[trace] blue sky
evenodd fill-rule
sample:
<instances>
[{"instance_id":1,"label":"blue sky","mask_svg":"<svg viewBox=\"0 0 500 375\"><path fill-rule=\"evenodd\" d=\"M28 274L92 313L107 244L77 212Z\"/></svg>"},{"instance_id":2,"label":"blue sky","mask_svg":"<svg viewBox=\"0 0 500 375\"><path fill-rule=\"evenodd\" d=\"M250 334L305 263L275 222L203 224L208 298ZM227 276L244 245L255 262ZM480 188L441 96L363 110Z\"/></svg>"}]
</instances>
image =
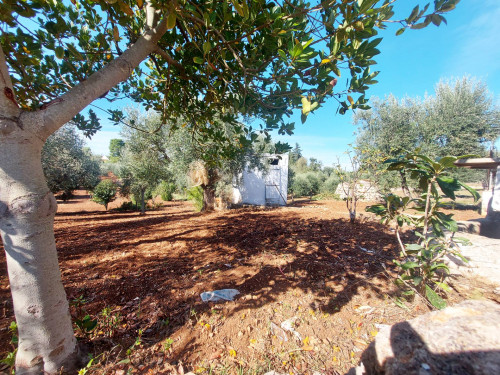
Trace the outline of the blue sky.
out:
<instances>
[{"instance_id":1,"label":"blue sky","mask_svg":"<svg viewBox=\"0 0 500 375\"><path fill-rule=\"evenodd\" d=\"M494 101L500 106L500 21L500 0L462 0L455 10L446 14L448 25L442 24L439 28L432 25L422 30L407 30L401 36L395 37L396 24L379 34L384 38L379 47L381 54L376 57L378 64L371 69L380 71L377 84L370 87L367 96L377 96L383 98L391 93L398 97L408 96L415 97L423 97L427 94L432 95L436 84L442 79L466 76L478 78L485 82L494 96ZM324 165L331 165L337 162L338 156L342 163L345 159L344 151L355 141L355 128L352 124L352 112L345 115L335 115L337 105L332 101L308 116L307 122L302 126L299 113L291 119L297 124L295 134L291 136L273 138L293 145L297 142L301 147L306 158L314 157L322 161ZM87 143L94 153L104 155L108 153L109 139L119 138L119 128L103 121L103 129ZM397 5L396 18L403 18L408 16L416 2L408 0L400 0ZM108 117L96 110L104 118Z\"/></svg>"}]
</instances>

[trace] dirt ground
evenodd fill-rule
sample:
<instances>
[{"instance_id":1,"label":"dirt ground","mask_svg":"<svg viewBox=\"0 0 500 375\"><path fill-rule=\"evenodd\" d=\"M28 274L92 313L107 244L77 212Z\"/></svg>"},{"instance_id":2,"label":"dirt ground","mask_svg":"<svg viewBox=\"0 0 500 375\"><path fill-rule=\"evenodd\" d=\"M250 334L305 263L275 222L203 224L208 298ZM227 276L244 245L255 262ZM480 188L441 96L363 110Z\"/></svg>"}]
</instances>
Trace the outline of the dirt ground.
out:
<instances>
[{"instance_id":1,"label":"dirt ground","mask_svg":"<svg viewBox=\"0 0 500 375\"><path fill-rule=\"evenodd\" d=\"M300 200L283 208L242 208L203 214L195 213L190 202L167 202L159 209L142 216L135 212L104 211L103 207L89 201L83 192L79 192L73 201L60 204L54 223L63 282L71 304L73 320L97 320L97 327L89 332L74 325L78 339L95 359L87 373L104 374L179 374L190 371L201 374L258 374L273 370L290 374L342 374L358 363L361 353L375 337L381 324L392 324L430 311L425 302L417 298L403 309L394 304L397 293L392 281L394 274L392 260L398 255L394 233L370 219L364 211L365 203L360 204L361 217L358 223L350 224L344 202ZM3 308L0 318L0 358L11 352L9 328L13 315L5 262L2 258L0 270L0 296ZM480 280L454 279L447 303L453 304L467 298L487 298L499 301L490 285ZM240 293L233 302L203 303L199 296L203 291L236 288ZM459 220L479 217L474 211L455 211ZM110 209L118 207L121 201L110 203Z\"/></svg>"}]
</instances>

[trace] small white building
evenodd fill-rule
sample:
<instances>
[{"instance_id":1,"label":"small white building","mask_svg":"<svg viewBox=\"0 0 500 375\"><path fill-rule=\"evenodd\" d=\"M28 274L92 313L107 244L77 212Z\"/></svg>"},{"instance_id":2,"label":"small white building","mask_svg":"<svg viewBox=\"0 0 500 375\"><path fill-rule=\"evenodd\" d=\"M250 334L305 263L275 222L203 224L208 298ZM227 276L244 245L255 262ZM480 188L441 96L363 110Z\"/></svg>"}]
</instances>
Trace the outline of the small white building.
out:
<instances>
[{"instance_id":1,"label":"small white building","mask_svg":"<svg viewBox=\"0 0 500 375\"><path fill-rule=\"evenodd\" d=\"M233 186L233 204L239 204L262 205L278 205L282 206L286 205L287 200L288 178L288 154L268 154L264 156L264 162L268 165L267 170L251 169L246 168L243 172L238 186Z\"/></svg>"}]
</instances>

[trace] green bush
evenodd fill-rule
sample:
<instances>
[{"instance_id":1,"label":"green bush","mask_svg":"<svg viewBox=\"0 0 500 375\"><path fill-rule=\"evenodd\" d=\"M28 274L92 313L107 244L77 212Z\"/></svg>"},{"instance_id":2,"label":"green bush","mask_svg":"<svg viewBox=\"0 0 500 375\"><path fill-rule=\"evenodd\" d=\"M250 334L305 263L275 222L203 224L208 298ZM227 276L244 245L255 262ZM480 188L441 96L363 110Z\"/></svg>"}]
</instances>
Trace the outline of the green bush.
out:
<instances>
[{"instance_id":1,"label":"green bush","mask_svg":"<svg viewBox=\"0 0 500 375\"><path fill-rule=\"evenodd\" d=\"M326 195L333 194L334 194L340 182L339 178L336 174L332 174L325 180L321 186L320 191L321 193Z\"/></svg>"},{"instance_id":2,"label":"green bush","mask_svg":"<svg viewBox=\"0 0 500 375\"><path fill-rule=\"evenodd\" d=\"M160 195L162 200L165 201L171 201L173 198L173 192L174 194L176 188L175 184L162 181L157 187L155 190L155 194L153 195Z\"/></svg>"},{"instance_id":3,"label":"green bush","mask_svg":"<svg viewBox=\"0 0 500 375\"><path fill-rule=\"evenodd\" d=\"M132 211L136 210L136 206L133 202L129 201L127 201L120 204L122 205L115 210L120 211Z\"/></svg>"},{"instance_id":4,"label":"green bush","mask_svg":"<svg viewBox=\"0 0 500 375\"><path fill-rule=\"evenodd\" d=\"M95 187L92 193L92 201L96 202L96 203L104 205L107 211L108 204L114 200L116 196L117 190L117 185L111 180L103 180Z\"/></svg>"},{"instance_id":5,"label":"green bush","mask_svg":"<svg viewBox=\"0 0 500 375\"><path fill-rule=\"evenodd\" d=\"M321 177L317 173L311 172L297 174L294 179L292 187L294 195L298 197L305 196L312 196L318 194L320 190L321 182Z\"/></svg>"},{"instance_id":6,"label":"green bush","mask_svg":"<svg viewBox=\"0 0 500 375\"><path fill-rule=\"evenodd\" d=\"M187 190L187 196L188 200L192 200L194 204L195 208L197 212L201 211L203 207L203 189L199 186L195 186Z\"/></svg>"}]
</instances>

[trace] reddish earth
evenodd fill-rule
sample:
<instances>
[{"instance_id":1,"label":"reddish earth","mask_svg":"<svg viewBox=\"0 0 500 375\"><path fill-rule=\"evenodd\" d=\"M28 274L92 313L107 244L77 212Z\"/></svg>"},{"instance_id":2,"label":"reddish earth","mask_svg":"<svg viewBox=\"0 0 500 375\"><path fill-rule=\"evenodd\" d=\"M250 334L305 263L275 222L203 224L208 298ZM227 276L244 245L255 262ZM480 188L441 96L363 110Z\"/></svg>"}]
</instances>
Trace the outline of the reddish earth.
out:
<instances>
[{"instance_id":1,"label":"reddish earth","mask_svg":"<svg viewBox=\"0 0 500 375\"><path fill-rule=\"evenodd\" d=\"M429 311L429 307L418 298L403 309L393 303L398 294L392 282L394 275L392 260L398 255L394 234L366 216L363 203L359 211L365 215L358 223L349 224L344 202L302 200L283 208L243 208L206 214L194 213L190 202L168 202L160 209L142 216L135 212L104 211L103 207L89 201L82 193L74 200L60 205L55 221L55 230L63 281L70 301L73 319L81 319L87 314L98 321L98 327L89 334L76 329L78 338L96 359L88 373L121 374L132 373L165 374L193 371L197 373L256 374L272 370L294 374L312 374L315 370L325 374L340 374L357 364L361 353L377 334L378 324L391 324ZM0 346L2 359L10 349L8 327L13 318L5 260L0 270L0 296L4 302L0 321ZM451 281L454 290L448 295L450 305L469 297L496 299L488 284L475 280L456 279ZM200 292L234 287L240 291L234 302L202 303ZM300 339L278 327L289 318ZM458 211L458 219L479 217L474 211ZM113 202L109 208L118 207L122 202Z\"/></svg>"}]
</instances>

